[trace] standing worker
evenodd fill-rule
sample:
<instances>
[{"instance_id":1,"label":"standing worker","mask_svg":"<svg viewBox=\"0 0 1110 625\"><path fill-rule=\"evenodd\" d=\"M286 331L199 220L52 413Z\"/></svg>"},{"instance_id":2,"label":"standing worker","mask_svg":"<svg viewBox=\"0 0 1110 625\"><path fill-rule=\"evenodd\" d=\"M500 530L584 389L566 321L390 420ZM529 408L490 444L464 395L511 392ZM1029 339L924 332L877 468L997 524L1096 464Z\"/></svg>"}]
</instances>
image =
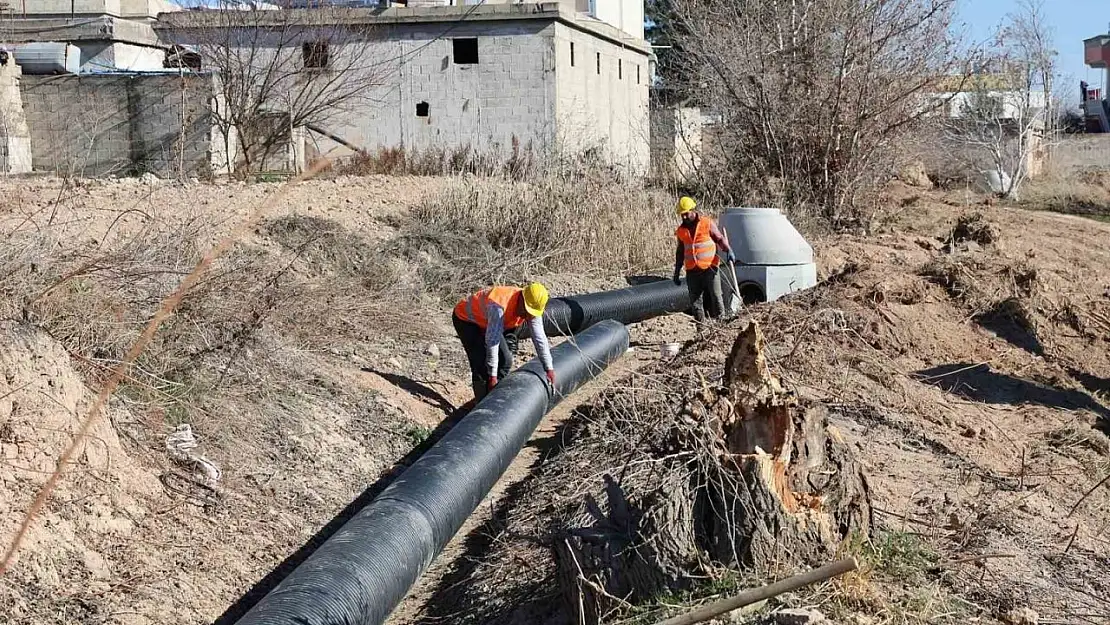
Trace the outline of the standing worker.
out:
<instances>
[{"instance_id":1,"label":"standing worker","mask_svg":"<svg viewBox=\"0 0 1110 625\"><path fill-rule=\"evenodd\" d=\"M555 375L549 342L544 331L542 316L549 297L547 289L541 284L533 283L524 288L508 286L492 286L461 300L454 309L453 325L466 353L472 375L472 384L476 402L481 400L511 369L518 343L519 331L525 323L529 324L533 343L538 357L543 365L549 382L554 387Z\"/></svg>"},{"instance_id":2,"label":"standing worker","mask_svg":"<svg viewBox=\"0 0 1110 625\"><path fill-rule=\"evenodd\" d=\"M717 319L722 315L724 306L720 278L718 272L719 265L718 248L724 250L727 263L735 263L735 257L727 241L711 218L696 211L696 203L692 198L683 196L679 201L675 213L683 219L675 233L678 240L673 281L679 285L681 269L685 268L687 285L696 322L704 322L706 311L710 318Z\"/></svg>"}]
</instances>

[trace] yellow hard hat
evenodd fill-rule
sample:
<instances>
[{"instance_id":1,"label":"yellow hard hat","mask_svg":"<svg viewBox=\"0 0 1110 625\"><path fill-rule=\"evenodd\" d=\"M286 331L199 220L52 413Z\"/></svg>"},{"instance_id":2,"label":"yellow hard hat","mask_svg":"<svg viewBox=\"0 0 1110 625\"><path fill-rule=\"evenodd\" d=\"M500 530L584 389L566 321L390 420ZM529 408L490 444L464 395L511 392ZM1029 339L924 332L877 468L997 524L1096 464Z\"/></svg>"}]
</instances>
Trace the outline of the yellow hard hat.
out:
<instances>
[{"instance_id":1,"label":"yellow hard hat","mask_svg":"<svg viewBox=\"0 0 1110 625\"><path fill-rule=\"evenodd\" d=\"M525 309L528 314L537 317L542 317L547 302L549 298L548 290L541 283L532 283L523 289L523 294Z\"/></svg>"},{"instance_id":2,"label":"yellow hard hat","mask_svg":"<svg viewBox=\"0 0 1110 625\"><path fill-rule=\"evenodd\" d=\"M676 214L681 216L695 209L696 207L696 202L691 198L687 196L683 196L678 202L676 209Z\"/></svg>"}]
</instances>

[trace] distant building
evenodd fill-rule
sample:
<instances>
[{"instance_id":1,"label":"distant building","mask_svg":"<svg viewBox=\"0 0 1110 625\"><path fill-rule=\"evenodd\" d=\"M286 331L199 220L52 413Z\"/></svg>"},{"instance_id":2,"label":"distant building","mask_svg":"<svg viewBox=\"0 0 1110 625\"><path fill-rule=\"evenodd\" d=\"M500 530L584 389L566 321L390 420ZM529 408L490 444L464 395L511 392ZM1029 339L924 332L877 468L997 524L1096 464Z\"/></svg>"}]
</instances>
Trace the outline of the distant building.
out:
<instances>
[{"instance_id":1,"label":"distant building","mask_svg":"<svg viewBox=\"0 0 1110 625\"><path fill-rule=\"evenodd\" d=\"M84 73L124 71L154 71L163 69L166 47L159 39L152 25L160 13L179 11L179 7L166 0L20 0L8 3L8 10L0 15L0 42L14 46L18 58L18 44L28 42L62 42L74 44L80 51L79 70Z\"/></svg>"},{"instance_id":2,"label":"distant building","mask_svg":"<svg viewBox=\"0 0 1110 625\"><path fill-rule=\"evenodd\" d=\"M940 106L939 114L945 117L956 119L975 117L995 119L1002 121L1016 121L1043 114L1049 102L1043 89L1027 89L1013 85L1010 77L1000 74L984 73L966 77L958 76L946 77L936 82L927 97L930 104Z\"/></svg>"},{"instance_id":3,"label":"distant building","mask_svg":"<svg viewBox=\"0 0 1110 625\"><path fill-rule=\"evenodd\" d=\"M1085 82L1081 82L1081 105L1086 120L1087 130L1091 132L1110 133L1110 102L1107 98L1107 89L1110 89L1110 34L1090 38L1084 41L1085 61L1090 68L1105 70L1105 78L1100 85L1092 86Z\"/></svg>"},{"instance_id":4,"label":"distant building","mask_svg":"<svg viewBox=\"0 0 1110 625\"><path fill-rule=\"evenodd\" d=\"M208 143L210 116L196 109L196 87L209 94L209 106L232 106L219 96L224 83L200 53L199 41L229 27L227 10L250 12L260 32L245 38L266 48L266 19L295 11L325 16L324 6L355 6L341 13L370 36L343 41L383 75L360 102L344 102L320 124L290 129L290 144L274 167L298 171L317 153L333 157L400 148L413 155L428 150L470 150L477 154L506 155L512 150L527 151L532 158L587 153L634 175L646 175L649 165L649 95L651 47L644 39L644 0L562 0L535 3L467 0L292 0L304 9L279 9L273 4L243 0L219 0L218 11L210 0L196 0L186 9L165 0L24 0L0 15L0 44L8 45L14 57L37 61L25 70L21 90L34 89L28 116L32 139L63 130L58 105L70 95L98 103L93 128L81 127L82 145L107 131L106 119L138 119L127 108L142 107L143 124L133 124L127 140L132 156L115 163L115 152L98 158L89 171L138 171L155 161L160 168L169 160L148 157L152 145L165 146L168 131L183 135L183 126ZM302 41L282 43L304 65L295 67L292 92L316 79L341 80L328 66L345 51L322 46L309 27L295 33ZM225 133L224 148L207 151L236 162L235 128ZM39 140L35 160L48 168L58 161ZM49 83L28 75L38 73L72 73L75 79ZM173 129L147 128L147 120L169 120L176 114L178 119ZM130 79L87 80L91 74L132 75ZM168 80L173 74L199 76L201 81ZM214 166L214 155L202 164L217 172L232 168ZM65 61L38 63L56 51ZM281 103L272 104L275 121L281 119ZM45 43L30 50L20 44ZM80 60L71 64L70 49Z\"/></svg>"},{"instance_id":5,"label":"distant building","mask_svg":"<svg viewBox=\"0 0 1110 625\"><path fill-rule=\"evenodd\" d=\"M385 77L370 102L363 102L327 120L326 133L308 133L304 150L338 155L349 154L351 145L372 152L385 148L401 148L414 153L436 149L468 148L478 153L507 153L514 146L530 150L536 158L589 152L634 175L646 174L649 164L649 45L644 39L642 0L607 1L604 12L581 0L534 3L488 2L455 6L442 2L410 0L408 7L352 9L338 14L371 34L360 40L345 41L362 58L371 59ZM163 14L155 27L164 41L185 46L227 38L218 31L229 28L216 12L200 10ZM306 70L326 70L327 59L344 51L320 49L305 58ZM311 32L305 32L303 45L315 47ZM288 51L290 41L280 44Z\"/></svg>"}]
</instances>

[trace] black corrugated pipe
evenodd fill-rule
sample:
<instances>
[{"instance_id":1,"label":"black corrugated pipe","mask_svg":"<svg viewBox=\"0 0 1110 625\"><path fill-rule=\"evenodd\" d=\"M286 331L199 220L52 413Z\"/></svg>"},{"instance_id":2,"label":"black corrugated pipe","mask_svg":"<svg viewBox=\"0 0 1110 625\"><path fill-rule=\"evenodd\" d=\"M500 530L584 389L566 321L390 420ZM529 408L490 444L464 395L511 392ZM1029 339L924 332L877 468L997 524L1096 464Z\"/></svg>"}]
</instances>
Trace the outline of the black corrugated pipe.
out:
<instances>
[{"instance_id":1,"label":"black corrugated pipe","mask_svg":"<svg viewBox=\"0 0 1110 625\"><path fill-rule=\"evenodd\" d=\"M612 319L629 325L654 317L688 310L690 306L689 294L685 283L678 285L669 280L661 281L614 290L550 299L544 314L545 331L549 336L569 335L577 333L603 320Z\"/></svg>"},{"instance_id":2,"label":"black corrugated pipe","mask_svg":"<svg viewBox=\"0 0 1110 625\"><path fill-rule=\"evenodd\" d=\"M378 625L387 617L484 498L533 433L546 412L626 352L630 343L627 329L621 322L609 320L597 324L551 350L558 377L555 390L549 388L541 365L534 359L509 375L464 418L372 502L353 517L238 621L236 625Z\"/></svg>"}]
</instances>

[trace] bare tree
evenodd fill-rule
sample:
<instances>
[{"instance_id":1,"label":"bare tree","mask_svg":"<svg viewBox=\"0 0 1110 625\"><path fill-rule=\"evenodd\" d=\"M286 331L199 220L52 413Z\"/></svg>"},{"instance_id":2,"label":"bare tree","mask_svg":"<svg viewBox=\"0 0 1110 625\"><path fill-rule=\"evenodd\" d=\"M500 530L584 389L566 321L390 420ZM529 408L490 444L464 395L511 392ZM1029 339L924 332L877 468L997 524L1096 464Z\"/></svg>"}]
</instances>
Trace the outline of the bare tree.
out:
<instances>
[{"instance_id":1,"label":"bare tree","mask_svg":"<svg viewBox=\"0 0 1110 625\"><path fill-rule=\"evenodd\" d=\"M238 174L260 171L269 167L273 157L283 158L298 133L309 127L321 127L350 115L356 109L374 102L390 73L389 65L381 60L374 33L357 10L340 7L305 9L250 9L225 1L202 10L163 14L162 27L172 41L183 46L177 49L175 65L218 72L221 92L212 112L225 140L229 158Z\"/></svg>"},{"instance_id":2,"label":"bare tree","mask_svg":"<svg viewBox=\"0 0 1110 625\"><path fill-rule=\"evenodd\" d=\"M1020 0L1017 10L999 30L988 62L967 83L967 89L958 102L960 106L949 126L948 135L955 144L965 146L964 154L969 166L985 169L995 179L990 182L992 189L1005 197L1016 197L1024 183L1035 171L1057 130L1055 106L1052 90L1056 73L1056 52L1052 45L1052 32L1045 19L1043 0Z\"/></svg>"},{"instance_id":3,"label":"bare tree","mask_svg":"<svg viewBox=\"0 0 1110 625\"><path fill-rule=\"evenodd\" d=\"M688 95L696 105L720 112L722 121L720 148L727 178L724 201L776 202L790 209L808 205L827 221L840 225L857 222L856 199L895 171L898 141L934 108L944 105L926 97L936 77L964 73L966 68L951 29L956 0L656 0L668 2L674 40L682 40L682 55L670 59L669 87Z\"/></svg>"}]
</instances>

